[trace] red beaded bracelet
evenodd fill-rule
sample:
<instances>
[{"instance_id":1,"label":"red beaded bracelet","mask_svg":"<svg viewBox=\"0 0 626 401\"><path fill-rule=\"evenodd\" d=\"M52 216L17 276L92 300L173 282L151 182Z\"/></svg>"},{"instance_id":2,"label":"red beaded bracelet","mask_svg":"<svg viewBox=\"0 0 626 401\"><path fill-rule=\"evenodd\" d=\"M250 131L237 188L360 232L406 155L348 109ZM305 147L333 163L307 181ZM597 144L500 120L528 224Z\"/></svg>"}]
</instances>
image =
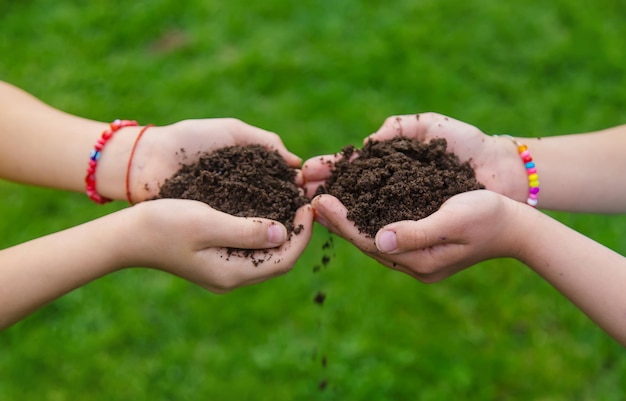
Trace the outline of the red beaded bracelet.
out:
<instances>
[{"instance_id":1,"label":"red beaded bracelet","mask_svg":"<svg viewBox=\"0 0 626 401\"><path fill-rule=\"evenodd\" d=\"M114 133L124 127L132 126L136 126L139 124L135 121L129 120L121 120L117 119L110 123L108 128L103 132L100 138L99 138L89 156L89 162L85 179L86 187L86 193L90 199L99 204L103 204L113 200L102 196L96 191L96 173L97 163L101 155L102 150L108 141L113 137Z\"/></svg>"}]
</instances>

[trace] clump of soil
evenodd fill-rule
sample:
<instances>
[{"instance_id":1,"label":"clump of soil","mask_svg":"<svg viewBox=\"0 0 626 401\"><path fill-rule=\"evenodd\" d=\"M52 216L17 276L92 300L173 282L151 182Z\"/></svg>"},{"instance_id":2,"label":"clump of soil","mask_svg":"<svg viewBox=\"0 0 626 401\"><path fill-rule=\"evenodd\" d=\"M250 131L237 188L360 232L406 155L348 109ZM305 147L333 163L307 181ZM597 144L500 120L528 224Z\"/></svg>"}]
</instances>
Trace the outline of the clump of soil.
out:
<instances>
[{"instance_id":1,"label":"clump of soil","mask_svg":"<svg viewBox=\"0 0 626 401\"><path fill-rule=\"evenodd\" d=\"M160 189L159 198L177 198L201 201L220 211L239 217L261 217L278 221L285 225L288 232L298 234L303 227L294 227L294 220L297 209L309 202L295 183L296 170L289 166L277 151L271 151L260 145L254 144L245 146L231 146L201 155L196 163L184 165L173 176L166 180Z\"/></svg>"},{"instance_id":2,"label":"clump of soil","mask_svg":"<svg viewBox=\"0 0 626 401\"><path fill-rule=\"evenodd\" d=\"M332 174L323 186L317 190L317 194L328 193L338 198L348 210L348 219L354 222L361 232L373 238L381 227L396 221L407 220L419 220L437 211L446 200L459 193L484 188L475 178L475 173L469 162L461 163L456 155L446 152L447 140L439 138L426 143L403 137L397 137L387 141L368 141L360 151L349 145L342 149L342 158L334 165ZM359 156L350 160L356 151Z\"/></svg>"}]
</instances>

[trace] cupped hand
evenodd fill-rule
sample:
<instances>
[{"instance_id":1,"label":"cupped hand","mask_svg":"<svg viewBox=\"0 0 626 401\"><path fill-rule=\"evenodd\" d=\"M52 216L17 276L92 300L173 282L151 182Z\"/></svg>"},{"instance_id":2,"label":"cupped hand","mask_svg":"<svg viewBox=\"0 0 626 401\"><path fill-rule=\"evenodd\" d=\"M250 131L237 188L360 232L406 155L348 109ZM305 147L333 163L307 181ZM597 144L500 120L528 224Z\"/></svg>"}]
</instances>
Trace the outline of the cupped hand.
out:
<instances>
[{"instance_id":1,"label":"cupped hand","mask_svg":"<svg viewBox=\"0 0 626 401\"><path fill-rule=\"evenodd\" d=\"M421 220L395 222L380 229L376 235L374 257L382 264L408 274L421 281L429 283L439 281L479 262L500 257L519 257L521 238L524 234L517 229L527 213L540 213L529 206L488 190L478 190L459 194L446 201L437 212Z\"/></svg>"},{"instance_id":2,"label":"cupped hand","mask_svg":"<svg viewBox=\"0 0 626 401\"><path fill-rule=\"evenodd\" d=\"M462 163L468 161L475 171L477 180L485 185L486 189L502 194L519 201L525 201L527 196L527 180L525 171L517 153L514 143L508 138L487 135L475 126L438 113L429 112L411 115L400 115L387 118L377 132L369 136L366 140L384 141L399 136L414 138L421 141L427 142L435 138L444 138L447 142L447 151L456 154Z\"/></svg>"},{"instance_id":3,"label":"cupped hand","mask_svg":"<svg viewBox=\"0 0 626 401\"><path fill-rule=\"evenodd\" d=\"M321 195L315 198L312 204L316 212L317 220L334 233L348 240L363 252L387 267L401 271L423 282L435 282L482 261L498 257L515 257L518 251L517 246L521 242L516 239L520 234L516 228L516 223L523 213L539 213L533 208L488 190L481 190L462 193L451 198L435 213L421 220L395 222L380 229L375 238L368 237L346 218L347 210L338 199L329 195Z\"/></svg>"},{"instance_id":4,"label":"cupped hand","mask_svg":"<svg viewBox=\"0 0 626 401\"><path fill-rule=\"evenodd\" d=\"M525 201L527 196L527 180L525 171L512 141L507 138L486 135L476 127L458 120L436 113L430 112L412 115L401 115L389 117L377 131L364 139L364 142L371 140L378 141L388 140L400 136L427 142L435 138L444 138L447 142L447 150L457 155L462 163L468 161L475 170L477 180L490 190L520 201ZM341 154L330 154L309 159L303 164L302 171L304 182L304 186L308 196L314 195L318 187L324 183L330 176L335 162L341 158Z\"/></svg>"},{"instance_id":5,"label":"cupped hand","mask_svg":"<svg viewBox=\"0 0 626 401\"><path fill-rule=\"evenodd\" d=\"M291 269L309 242L312 234L313 212L309 204L298 209L294 222L295 227L299 227L298 234L288 233L283 225L271 220L253 217L236 217L216 210L201 202L189 200L169 199L160 199L140 203L126 210L132 217L129 226L137 227L135 240L128 244L126 265L157 268L188 280L216 293L222 293L241 286L257 283L285 273ZM242 250L256 250L252 255ZM233 251L227 248L241 249Z\"/></svg>"},{"instance_id":6,"label":"cupped hand","mask_svg":"<svg viewBox=\"0 0 626 401\"><path fill-rule=\"evenodd\" d=\"M258 144L262 145L269 149L278 151L289 166L296 168L300 167L301 159L287 150L280 137L276 134L231 118L185 120L166 126L148 128L138 143L129 173L132 201L137 202L153 198L157 195L162 184L185 164L192 164L204 153L228 146Z\"/></svg>"}]
</instances>

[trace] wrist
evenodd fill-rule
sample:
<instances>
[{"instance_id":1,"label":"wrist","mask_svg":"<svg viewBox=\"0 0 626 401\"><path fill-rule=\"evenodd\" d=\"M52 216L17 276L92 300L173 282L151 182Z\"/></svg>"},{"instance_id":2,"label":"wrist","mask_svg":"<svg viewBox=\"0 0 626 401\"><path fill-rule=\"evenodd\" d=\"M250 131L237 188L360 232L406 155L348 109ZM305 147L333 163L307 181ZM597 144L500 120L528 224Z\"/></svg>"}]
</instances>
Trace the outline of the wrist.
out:
<instances>
[{"instance_id":1,"label":"wrist","mask_svg":"<svg viewBox=\"0 0 626 401\"><path fill-rule=\"evenodd\" d=\"M507 205L509 212L505 215L509 216L511 237L507 249L507 256L514 258L527 265L532 266L536 251L539 247L536 240L541 233L542 221L546 216L536 209L522 202L509 201Z\"/></svg>"},{"instance_id":2,"label":"wrist","mask_svg":"<svg viewBox=\"0 0 626 401\"><path fill-rule=\"evenodd\" d=\"M145 233L141 232L141 228L138 224L138 211L133 207L122 209L107 215L95 221L101 223L99 230L102 234L100 238L100 247L105 253L101 256L105 263L105 272L106 274L130 267L143 266L140 251L141 247L139 244L146 237Z\"/></svg>"},{"instance_id":3,"label":"wrist","mask_svg":"<svg viewBox=\"0 0 626 401\"><path fill-rule=\"evenodd\" d=\"M165 126L157 126L149 128L143 136L137 141L131 163L128 166L128 187L133 203L136 203L155 198L158 194L164 181L181 168L183 164L190 163L193 158L197 158L198 154L180 143L180 136L176 131L176 124Z\"/></svg>"},{"instance_id":4,"label":"wrist","mask_svg":"<svg viewBox=\"0 0 626 401\"><path fill-rule=\"evenodd\" d=\"M87 195L97 203L105 203L112 200L120 200L125 198L125 181L127 161L131 151L133 141L139 129L133 121L124 121L121 126L114 127L113 123L106 128L98 138L89 156L89 163L85 180Z\"/></svg>"},{"instance_id":5,"label":"wrist","mask_svg":"<svg viewBox=\"0 0 626 401\"><path fill-rule=\"evenodd\" d=\"M492 137L496 144L496 151L497 169L500 173L501 194L519 202L526 203L529 193L529 184L527 170L524 163L519 154L515 139L504 136L494 136Z\"/></svg>"}]
</instances>

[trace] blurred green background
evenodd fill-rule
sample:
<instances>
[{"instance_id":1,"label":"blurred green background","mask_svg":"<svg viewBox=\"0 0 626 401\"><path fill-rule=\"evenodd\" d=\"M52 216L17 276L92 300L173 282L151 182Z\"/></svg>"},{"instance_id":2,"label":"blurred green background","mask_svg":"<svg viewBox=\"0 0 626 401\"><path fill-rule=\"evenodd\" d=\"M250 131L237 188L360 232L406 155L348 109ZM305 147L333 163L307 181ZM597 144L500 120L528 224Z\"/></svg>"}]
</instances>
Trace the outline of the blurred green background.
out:
<instances>
[{"instance_id":1,"label":"blurred green background","mask_svg":"<svg viewBox=\"0 0 626 401\"><path fill-rule=\"evenodd\" d=\"M25 89L59 109L102 121L128 117L144 123L167 124L186 118L235 117L280 134L288 148L306 159L359 143L390 115L434 110L471 123L490 133L541 136L596 130L625 123L626 3L612 0L504 2L500 0L302 1L104 1L0 0L0 78ZM218 297L175 277L145 269L133 269L108 276L69 294L0 334L0 400L623 400L626 393L626 352L557 292L521 264L508 260L488 261L437 284L427 285L381 267L336 237L332 250L322 249L331 236L318 226L312 243L290 274ZM121 203L98 207L82 195L0 182L0 246L4 248L83 222L127 206ZM551 215L622 254L626 253L626 216ZM323 307L312 302L318 290L328 295ZM312 271L328 255L331 262L317 274Z\"/></svg>"}]
</instances>

